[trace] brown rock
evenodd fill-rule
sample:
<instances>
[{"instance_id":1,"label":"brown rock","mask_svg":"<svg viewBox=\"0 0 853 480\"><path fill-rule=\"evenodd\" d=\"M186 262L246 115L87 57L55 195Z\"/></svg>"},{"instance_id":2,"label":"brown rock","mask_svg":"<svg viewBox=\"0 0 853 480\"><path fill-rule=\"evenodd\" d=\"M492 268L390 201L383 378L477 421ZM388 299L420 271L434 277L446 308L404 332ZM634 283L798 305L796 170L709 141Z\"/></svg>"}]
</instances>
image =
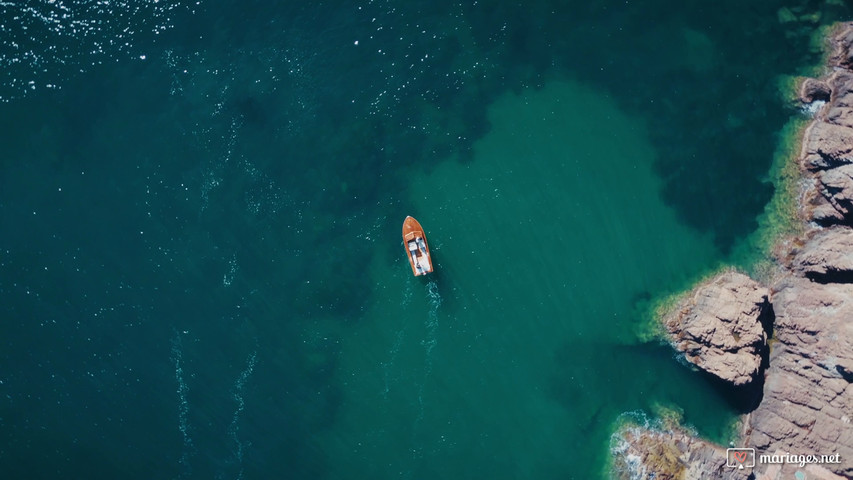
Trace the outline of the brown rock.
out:
<instances>
[{"instance_id":1,"label":"brown rock","mask_svg":"<svg viewBox=\"0 0 853 480\"><path fill-rule=\"evenodd\" d=\"M778 341L772 349L763 400L748 420L749 433L743 443L768 453L778 450L795 454L815 453L840 454L842 464L823 465L828 471L851 478L853 472L853 452L853 428L850 424L853 410L853 379L846 375L847 368L853 364L853 284L819 284L801 276L787 275L774 286L772 300L776 317L774 336ZM835 251L833 236L850 236L848 228L826 229L810 240L803 249L802 257L819 258L833 256L817 253L818 249L828 252Z\"/></svg>"},{"instance_id":2,"label":"brown rock","mask_svg":"<svg viewBox=\"0 0 853 480\"><path fill-rule=\"evenodd\" d=\"M821 185L821 193L827 200L839 213L842 217L848 221L853 221L853 164L849 164L821 172L818 177Z\"/></svg>"},{"instance_id":3,"label":"brown rock","mask_svg":"<svg viewBox=\"0 0 853 480\"><path fill-rule=\"evenodd\" d=\"M832 225L839 224L845 221L844 216L837 211L832 205L827 203L813 207L811 211L810 219L821 225Z\"/></svg>"},{"instance_id":4,"label":"brown rock","mask_svg":"<svg viewBox=\"0 0 853 480\"><path fill-rule=\"evenodd\" d=\"M853 73L845 70L841 70L836 72L829 78L827 88L831 89L831 96L828 101L835 107L853 107Z\"/></svg>"},{"instance_id":5,"label":"brown rock","mask_svg":"<svg viewBox=\"0 0 853 480\"><path fill-rule=\"evenodd\" d=\"M836 227L820 231L809 240L795 257L793 263L794 271L810 279L825 283L853 282L853 230L845 227Z\"/></svg>"},{"instance_id":6,"label":"brown rock","mask_svg":"<svg viewBox=\"0 0 853 480\"><path fill-rule=\"evenodd\" d=\"M711 478L725 478L735 480L747 480L750 469L738 470L727 466L727 454L725 449L694 437L680 428L674 427L665 430L646 428L631 425L622 428L615 435L616 442L614 446L613 471L617 479L630 479L691 480Z\"/></svg>"},{"instance_id":7,"label":"brown rock","mask_svg":"<svg viewBox=\"0 0 853 480\"><path fill-rule=\"evenodd\" d=\"M759 464L751 473L757 480L781 480L806 471L806 477L828 480L853 479L853 284L853 231L850 227L853 202L853 71L853 23L843 24L830 39L832 50L827 67L835 71L825 82L831 91L828 103L804 134L800 162L805 169L799 206L802 217L833 227L821 228L809 223L803 236L777 245L776 257L785 263L772 284L774 334L761 403L744 418L744 430L736 446L756 448L756 454L838 455L842 462L819 465ZM757 339L756 321L744 321L767 304L765 290L746 280L739 289L717 278L699 288L664 322L679 348L693 362L723 378L745 378L736 374L731 355L744 349L753 351L764 344ZM675 430L670 432L634 433L635 442L622 435L623 450L640 470L634 470L635 478L658 478L655 464L665 472L677 471L686 479L696 472L703 472L698 478L730 478L741 473L720 467L719 454L711 454L713 447ZM823 86L813 82L801 96L805 99L823 95ZM744 327L751 333L738 334L740 340L750 339L753 343L746 345L731 340ZM742 360L751 372L751 360Z\"/></svg>"},{"instance_id":8,"label":"brown rock","mask_svg":"<svg viewBox=\"0 0 853 480\"><path fill-rule=\"evenodd\" d=\"M823 184L817 179L811 179L802 183L801 197L800 199L803 218L816 222L818 225L827 226L841 224L845 223L845 217L833 206L822 192L825 188ZM787 253L782 253L776 256L780 258L787 256Z\"/></svg>"},{"instance_id":9,"label":"brown rock","mask_svg":"<svg viewBox=\"0 0 853 480\"><path fill-rule=\"evenodd\" d=\"M837 34L835 34L831 41L833 45L833 51L829 59L829 64L833 66L849 67L853 65L853 37L853 29L849 28L849 25L844 25Z\"/></svg>"},{"instance_id":10,"label":"brown rock","mask_svg":"<svg viewBox=\"0 0 853 480\"><path fill-rule=\"evenodd\" d=\"M708 372L737 386L749 384L758 376L764 351L766 347L766 336L760 318L769 306L768 299L769 291L745 275L734 272L724 272L694 290L692 294L677 311L664 318L665 326L674 339L675 348L685 354L687 360Z\"/></svg>"},{"instance_id":11,"label":"brown rock","mask_svg":"<svg viewBox=\"0 0 853 480\"><path fill-rule=\"evenodd\" d=\"M828 169L845 164L853 163L853 128L822 122L816 122L807 128L803 144L803 166L810 170Z\"/></svg>"},{"instance_id":12,"label":"brown rock","mask_svg":"<svg viewBox=\"0 0 853 480\"><path fill-rule=\"evenodd\" d=\"M834 106L829 108L826 114L826 122L850 128L853 128L853 108L849 107L836 107Z\"/></svg>"},{"instance_id":13,"label":"brown rock","mask_svg":"<svg viewBox=\"0 0 853 480\"><path fill-rule=\"evenodd\" d=\"M817 100L827 101L830 99L831 91L830 86L824 81L811 78L807 78L802 84L800 90L800 98L803 103L811 103Z\"/></svg>"}]
</instances>

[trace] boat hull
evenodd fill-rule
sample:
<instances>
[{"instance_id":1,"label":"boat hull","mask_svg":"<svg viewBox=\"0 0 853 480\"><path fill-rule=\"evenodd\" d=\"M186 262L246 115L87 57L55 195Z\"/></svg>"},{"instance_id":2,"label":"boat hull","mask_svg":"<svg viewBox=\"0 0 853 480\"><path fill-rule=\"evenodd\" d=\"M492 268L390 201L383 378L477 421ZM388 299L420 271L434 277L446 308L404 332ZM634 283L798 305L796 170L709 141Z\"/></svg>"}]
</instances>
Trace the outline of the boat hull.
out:
<instances>
[{"instance_id":1,"label":"boat hull","mask_svg":"<svg viewBox=\"0 0 853 480\"><path fill-rule=\"evenodd\" d=\"M417 220L410 216L407 216L403 224L402 234L407 257L409 261L412 271L415 276L426 275L433 272L433 266L427 240L423 228Z\"/></svg>"}]
</instances>

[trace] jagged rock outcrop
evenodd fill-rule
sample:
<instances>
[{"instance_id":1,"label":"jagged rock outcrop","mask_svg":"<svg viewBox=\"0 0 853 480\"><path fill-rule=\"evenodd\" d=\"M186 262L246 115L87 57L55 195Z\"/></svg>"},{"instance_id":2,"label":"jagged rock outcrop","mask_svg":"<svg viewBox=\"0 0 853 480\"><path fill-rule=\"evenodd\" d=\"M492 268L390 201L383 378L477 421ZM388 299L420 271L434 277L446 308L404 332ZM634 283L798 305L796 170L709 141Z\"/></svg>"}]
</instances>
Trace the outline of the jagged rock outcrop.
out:
<instances>
[{"instance_id":1,"label":"jagged rock outcrop","mask_svg":"<svg viewBox=\"0 0 853 480\"><path fill-rule=\"evenodd\" d=\"M836 70L826 82L810 79L804 80L802 90L806 89L806 85L824 84L831 89L829 103L820 110L814 123L808 127L804 135L801 159L803 168L812 173L809 186L804 193L805 216L823 226L842 224L853 225L853 72L845 70ZM802 100L808 98L804 90L800 94ZM814 86L808 89L818 89Z\"/></svg>"},{"instance_id":2,"label":"jagged rock outcrop","mask_svg":"<svg viewBox=\"0 0 853 480\"><path fill-rule=\"evenodd\" d=\"M744 444L763 452L782 451L799 454L839 454L844 463L840 465L824 465L829 469L849 477L853 472L853 427L849 422L853 414L853 383L845 375L853 361L853 323L853 284L820 284L798 275L791 275L776 285L773 299L776 316L774 336L777 341L772 349L763 400L757 409L751 413L747 422L749 429ZM809 252L808 245L803 254Z\"/></svg>"},{"instance_id":3,"label":"jagged rock outcrop","mask_svg":"<svg viewBox=\"0 0 853 480\"><path fill-rule=\"evenodd\" d=\"M853 229L853 168L851 154L853 150L853 74L850 70L853 50L853 24L845 24L831 39L832 52L829 65L834 70L825 83L831 87L830 101L817 111L815 120L805 133L800 157L806 188L800 210L804 220L816 222L808 224L800 245L789 252L784 272L770 288L775 317L774 336L762 402L747 418L743 444L767 453L782 452L797 454L839 454L842 463L810 466L816 477L830 478L833 473L853 479L853 374ZM767 478L789 478L796 466L759 468Z\"/></svg>"},{"instance_id":4,"label":"jagged rock outcrop","mask_svg":"<svg viewBox=\"0 0 853 480\"><path fill-rule=\"evenodd\" d=\"M830 40L831 46L830 56L828 60L828 65L832 67L840 67L849 70L853 67L853 29L851 29L845 24L834 34Z\"/></svg>"},{"instance_id":5,"label":"jagged rock outcrop","mask_svg":"<svg viewBox=\"0 0 853 480\"><path fill-rule=\"evenodd\" d=\"M757 464L750 472L757 480L778 480L798 477L835 480L853 477L853 289L853 120L853 23L840 25L830 39L829 74L826 78L805 80L799 92L803 102L827 101L825 105L815 104L816 118L804 133L800 158L804 186L798 207L805 229L799 239L787 239L776 251L781 270L770 286L770 300L775 318L762 400L755 410L745 416L742 434L736 443L738 447L755 448L756 454L837 455L841 462L803 465L797 463ZM681 478L734 478L742 472L719 467L726 454L676 429L666 432L637 428L628 435L621 433L624 445L616 451L614 465L629 465L644 478L657 477L657 467L665 473L673 471L672 462L663 460L677 458ZM689 339L718 339L721 333L711 327L713 319L697 321L689 316L692 309L689 305L676 312L681 317L687 315L685 325L676 332L676 344L688 343L685 351L701 351L700 342ZM721 302L722 289L705 290L709 298L696 303L709 304L715 294ZM754 293L748 301L729 299L740 310L756 301ZM718 328L726 329L731 322L720 322ZM619 463L622 453L631 461ZM702 469L699 477L689 475Z\"/></svg>"},{"instance_id":6,"label":"jagged rock outcrop","mask_svg":"<svg viewBox=\"0 0 853 480\"><path fill-rule=\"evenodd\" d=\"M702 369L736 386L748 385L758 378L766 345L766 336L761 320L767 314L770 307L768 300L769 291L747 276L736 272L724 272L695 289L681 305L664 319L664 324L673 339L676 349L684 353L687 360Z\"/></svg>"},{"instance_id":7,"label":"jagged rock outcrop","mask_svg":"<svg viewBox=\"0 0 853 480\"><path fill-rule=\"evenodd\" d=\"M853 128L853 74L845 70L837 70L825 83L830 89L830 95L827 100L830 104L825 113L826 123L851 128ZM811 81L820 81L813 79L806 79L803 84L804 86ZM812 102L801 97L807 104Z\"/></svg>"}]
</instances>

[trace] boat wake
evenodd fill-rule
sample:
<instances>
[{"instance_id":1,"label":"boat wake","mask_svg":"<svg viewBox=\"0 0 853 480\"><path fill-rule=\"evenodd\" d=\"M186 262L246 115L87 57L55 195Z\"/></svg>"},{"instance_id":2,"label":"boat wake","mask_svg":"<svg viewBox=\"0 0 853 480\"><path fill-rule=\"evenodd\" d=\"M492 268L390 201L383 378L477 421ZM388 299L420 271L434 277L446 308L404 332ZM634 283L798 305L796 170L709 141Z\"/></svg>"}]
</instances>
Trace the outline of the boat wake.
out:
<instances>
[{"instance_id":1,"label":"boat wake","mask_svg":"<svg viewBox=\"0 0 853 480\"><path fill-rule=\"evenodd\" d=\"M171 357L175 370L175 376L178 386L177 390L178 398L178 427L182 436L183 450L179 461L181 468L181 472L178 478L185 478L191 475L190 457L195 453L194 445L191 437L188 418L189 412L189 406L187 398L189 389L184 377L183 364L182 344L180 334L177 331L172 341Z\"/></svg>"},{"instance_id":2,"label":"boat wake","mask_svg":"<svg viewBox=\"0 0 853 480\"><path fill-rule=\"evenodd\" d=\"M384 388L382 392L383 399L387 400L390 389L390 369L394 364L403 342L405 335L405 326L397 332L395 340L390 352L389 360L383 363Z\"/></svg>"},{"instance_id":3,"label":"boat wake","mask_svg":"<svg viewBox=\"0 0 853 480\"><path fill-rule=\"evenodd\" d=\"M417 434L419 425L423 421L425 408L424 399L424 393L426 384L432 372L433 364L433 351L437 343L437 339L439 323L439 312L442 301L436 280L432 280L426 285L429 308L425 324L426 332L424 340L421 342L425 349L425 363L423 376L419 386L417 398L418 402L418 414L414 422L413 435ZM421 448L412 448L414 458L420 458L422 454Z\"/></svg>"},{"instance_id":4,"label":"boat wake","mask_svg":"<svg viewBox=\"0 0 853 480\"><path fill-rule=\"evenodd\" d=\"M429 306L429 310L426 322L426 339L422 342L426 351L426 376L430 375L432 368L432 352L437 342L438 316L439 309L442 303L442 299L439 293L437 282L433 280L427 284L427 290Z\"/></svg>"},{"instance_id":5,"label":"boat wake","mask_svg":"<svg viewBox=\"0 0 853 480\"><path fill-rule=\"evenodd\" d=\"M406 328L408 323L403 321L403 326L397 331L394 342L389 353L389 357L388 361L382 363L384 383L384 387L381 393L383 398L387 401L390 390L390 370L394 365L405 337ZM402 309L405 311L411 302L414 289L414 282L411 277L408 277L408 281L404 282L401 304Z\"/></svg>"},{"instance_id":6,"label":"boat wake","mask_svg":"<svg viewBox=\"0 0 853 480\"><path fill-rule=\"evenodd\" d=\"M410 277L405 284L401 306L404 308L410 304L413 292L413 282Z\"/></svg>"},{"instance_id":7,"label":"boat wake","mask_svg":"<svg viewBox=\"0 0 853 480\"><path fill-rule=\"evenodd\" d=\"M171 345L171 352L170 359L174 367L178 398L178 427L182 437L182 452L179 460L180 470L177 478L192 478L191 458L197 453L191 433L192 429L189 422L189 415L190 409L188 399L189 387L185 379L183 352L181 333L175 332ZM244 392L246 383L252 373L257 362L257 355L255 351L247 357L246 366L237 378L231 391L233 398L237 405L226 433L234 444L233 459L225 462L230 465L236 465L238 472L237 479L243 479L243 455L246 448L252 444L242 441L239 436L239 426L241 415L245 408ZM221 472L216 478L224 478L225 473Z\"/></svg>"},{"instance_id":8,"label":"boat wake","mask_svg":"<svg viewBox=\"0 0 853 480\"><path fill-rule=\"evenodd\" d=\"M238 480L243 478L243 456L244 448L250 446L250 443L241 441L239 437L239 423L240 417L245 407L245 401L243 396L245 383L251 375L256 364L256 351L248 356L246 367L240 374L235 383L232 391L237 407L233 415L232 420L228 428L228 434L235 445L234 457L236 463L239 468Z\"/></svg>"}]
</instances>

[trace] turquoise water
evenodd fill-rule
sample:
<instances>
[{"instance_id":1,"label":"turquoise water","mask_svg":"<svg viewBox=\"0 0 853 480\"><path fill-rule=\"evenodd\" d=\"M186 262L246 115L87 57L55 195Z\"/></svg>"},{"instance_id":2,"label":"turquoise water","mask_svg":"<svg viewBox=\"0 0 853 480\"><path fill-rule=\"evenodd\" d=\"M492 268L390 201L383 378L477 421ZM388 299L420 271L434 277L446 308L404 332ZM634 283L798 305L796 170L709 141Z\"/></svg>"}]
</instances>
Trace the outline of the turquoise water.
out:
<instances>
[{"instance_id":1,"label":"turquoise water","mask_svg":"<svg viewBox=\"0 0 853 480\"><path fill-rule=\"evenodd\" d=\"M726 393L678 362L669 347L641 340L641 306L718 264L751 232L773 189L764 179L782 126L791 115L777 97L776 78L818 61L807 40L815 24L788 18L820 11L822 23L848 15L846 7L821 3L708 6L705 2L536 2L524 5L365 1L351 3L187 2L163 0L149 3L97 2L6 3L0 6L0 100L3 154L0 158L0 468L14 478L575 478L604 476L610 435L621 419L673 409L707 438L724 441L736 412ZM402 219L411 214L427 229L437 271L427 279L411 278L399 237Z\"/></svg>"}]
</instances>

